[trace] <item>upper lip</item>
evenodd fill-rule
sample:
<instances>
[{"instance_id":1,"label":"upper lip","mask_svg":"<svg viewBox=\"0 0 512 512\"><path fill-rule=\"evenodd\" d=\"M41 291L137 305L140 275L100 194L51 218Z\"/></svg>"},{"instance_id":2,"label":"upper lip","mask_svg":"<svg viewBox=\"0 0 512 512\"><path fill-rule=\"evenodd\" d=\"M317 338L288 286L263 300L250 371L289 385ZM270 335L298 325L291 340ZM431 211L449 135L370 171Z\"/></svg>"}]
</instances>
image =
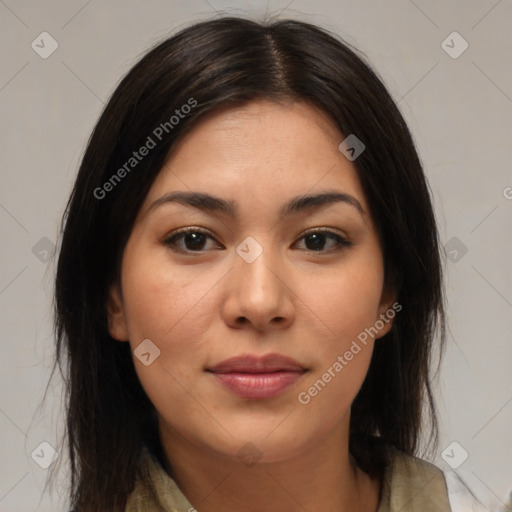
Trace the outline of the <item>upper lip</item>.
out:
<instances>
[{"instance_id":1,"label":"upper lip","mask_svg":"<svg viewBox=\"0 0 512 512\"><path fill-rule=\"evenodd\" d=\"M263 356L247 355L233 357L225 360L211 367L206 370L216 373L268 373L280 371L305 372L305 368L300 363L289 357L274 353Z\"/></svg>"}]
</instances>

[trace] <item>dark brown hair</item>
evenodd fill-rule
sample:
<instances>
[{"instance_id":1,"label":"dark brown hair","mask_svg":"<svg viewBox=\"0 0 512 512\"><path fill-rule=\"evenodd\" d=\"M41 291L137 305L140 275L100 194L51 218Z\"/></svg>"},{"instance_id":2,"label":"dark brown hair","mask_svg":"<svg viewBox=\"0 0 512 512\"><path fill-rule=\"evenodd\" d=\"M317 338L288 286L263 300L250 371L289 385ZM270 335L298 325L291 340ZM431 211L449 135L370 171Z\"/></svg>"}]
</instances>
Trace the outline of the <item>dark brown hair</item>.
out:
<instances>
[{"instance_id":1,"label":"dark brown hair","mask_svg":"<svg viewBox=\"0 0 512 512\"><path fill-rule=\"evenodd\" d=\"M105 304L109 286L118 280L123 251L139 209L172 146L207 113L221 106L237 105L263 98L275 101L306 101L325 112L344 135L355 134L367 148L354 162L382 240L387 282L395 286L397 301L403 306L390 333L376 344L368 374L351 408L350 450L363 470L373 475L381 474L388 461L388 447L395 447L409 454L417 454L421 432L423 404L427 404L429 442L437 443L437 423L430 382L432 353L437 327L442 348L444 337L444 309L438 236L428 187L410 132L386 88L360 55L337 37L311 24L288 20L260 23L238 18L223 18L195 24L155 46L123 78L106 106L90 138L63 220L55 293L56 364L60 369L66 384L66 436L70 460L70 504L77 512L122 511L139 470L137 462L143 445L158 451L156 413L137 379L129 345L112 340L107 329ZM125 173L118 173L158 126L167 126L154 148ZM170 122L177 109L183 114L177 123ZM179 110L188 103L192 109Z\"/></svg>"}]
</instances>

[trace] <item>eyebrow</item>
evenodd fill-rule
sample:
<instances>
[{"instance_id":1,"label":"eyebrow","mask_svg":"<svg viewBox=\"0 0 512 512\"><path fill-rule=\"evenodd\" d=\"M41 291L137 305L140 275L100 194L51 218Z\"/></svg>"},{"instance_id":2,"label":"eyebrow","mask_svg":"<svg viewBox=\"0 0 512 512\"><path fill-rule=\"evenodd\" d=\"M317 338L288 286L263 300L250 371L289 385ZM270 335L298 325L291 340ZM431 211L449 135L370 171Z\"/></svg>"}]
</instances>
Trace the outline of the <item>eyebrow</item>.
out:
<instances>
[{"instance_id":1,"label":"eyebrow","mask_svg":"<svg viewBox=\"0 0 512 512\"><path fill-rule=\"evenodd\" d=\"M208 211L226 214L232 217L236 216L238 209L235 201L227 200L205 193L199 192L186 192L177 191L170 192L155 200L149 207L147 212L165 204L176 203L196 208L203 211ZM356 198L349 194L335 191L327 191L314 195L302 195L294 197L284 205L280 210L279 215L284 217L303 212L312 211L331 204L342 203L347 204L353 207L364 217L366 214L361 204Z\"/></svg>"}]
</instances>

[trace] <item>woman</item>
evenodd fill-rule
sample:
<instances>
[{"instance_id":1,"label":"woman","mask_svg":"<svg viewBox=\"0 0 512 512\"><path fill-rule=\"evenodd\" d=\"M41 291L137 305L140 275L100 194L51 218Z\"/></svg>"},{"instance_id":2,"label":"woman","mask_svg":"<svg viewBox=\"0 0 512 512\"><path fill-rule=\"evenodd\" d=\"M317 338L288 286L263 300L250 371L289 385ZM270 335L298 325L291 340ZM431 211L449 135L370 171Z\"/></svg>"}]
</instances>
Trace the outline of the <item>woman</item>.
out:
<instances>
[{"instance_id":1,"label":"woman","mask_svg":"<svg viewBox=\"0 0 512 512\"><path fill-rule=\"evenodd\" d=\"M425 402L430 440L435 447L437 423L430 385L431 353L437 331L442 348L444 336L443 295L438 237L428 188L411 135L385 87L368 65L340 40L318 28L295 20L261 24L242 19L225 18L193 25L155 47L136 64L117 88L91 135L65 215L56 282L57 359L67 378L67 434L71 468L71 507L77 511L262 511L450 511L445 481L441 470L417 457Z\"/></svg>"}]
</instances>

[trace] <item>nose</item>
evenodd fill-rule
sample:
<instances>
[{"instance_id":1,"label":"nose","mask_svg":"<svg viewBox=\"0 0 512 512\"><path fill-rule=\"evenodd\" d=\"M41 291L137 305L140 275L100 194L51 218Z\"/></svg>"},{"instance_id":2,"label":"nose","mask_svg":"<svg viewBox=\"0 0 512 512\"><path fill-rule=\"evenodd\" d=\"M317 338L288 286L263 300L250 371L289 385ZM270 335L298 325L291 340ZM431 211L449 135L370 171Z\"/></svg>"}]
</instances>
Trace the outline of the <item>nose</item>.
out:
<instances>
[{"instance_id":1,"label":"nose","mask_svg":"<svg viewBox=\"0 0 512 512\"><path fill-rule=\"evenodd\" d=\"M284 264L271 255L271 250L265 249L257 259L249 263L236 254L233 270L228 274L227 293L223 304L222 313L225 322L231 327L239 329L249 325L256 330L262 332L270 329L283 329L290 326L293 322L295 317L294 295L289 283L290 279L284 272Z\"/></svg>"}]
</instances>

